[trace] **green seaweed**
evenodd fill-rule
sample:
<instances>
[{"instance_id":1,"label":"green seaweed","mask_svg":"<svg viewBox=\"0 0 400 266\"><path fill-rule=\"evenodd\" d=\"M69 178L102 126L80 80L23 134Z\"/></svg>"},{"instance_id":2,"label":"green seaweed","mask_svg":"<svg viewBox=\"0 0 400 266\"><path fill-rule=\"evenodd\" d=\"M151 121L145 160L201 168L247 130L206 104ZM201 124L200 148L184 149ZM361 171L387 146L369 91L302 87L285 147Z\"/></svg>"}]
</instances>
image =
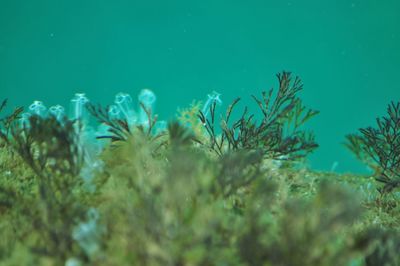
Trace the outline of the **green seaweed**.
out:
<instances>
[{"instance_id":1,"label":"green seaweed","mask_svg":"<svg viewBox=\"0 0 400 266\"><path fill-rule=\"evenodd\" d=\"M279 87L275 97L273 97L274 89L262 93L262 100L252 95L262 114L262 119L258 124L255 120L255 114L249 114L246 106L240 118L231 122L232 112L241 99L237 97L227 108L225 117L220 120L221 135L217 134L216 124L215 102L209 107L210 119L200 111L199 118L203 124L209 137L208 143L203 143L220 156L226 152L240 150L254 150L258 149L262 150L265 156L269 158L279 159L288 158L294 159L304 157L309 153L318 147L311 132L307 132L300 129L304 124L319 112L307 108L303 106L301 101L296 95L303 87L301 80L297 77L292 81L291 72L283 72L277 75L279 83Z\"/></svg>"},{"instance_id":2,"label":"green seaweed","mask_svg":"<svg viewBox=\"0 0 400 266\"><path fill-rule=\"evenodd\" d=\"M396 137L399 105L393 104L389 106L389 117L378 120L378 129L369 128L349 137L349 146L359 158L374 166L378 177L385 173L384 198L377 191L373 179L362 175L319 172L307 168L303 161L317 146L312 134L302 128L317 112L304 107L297 94L302 88L301 80L286 71L278 75L279 90L261 94L262 98L253 97L261 113L261 121L246 108L236 120L232 111L239 104L239 98L229 106L224 117L217 122L214 103L210 108L209 116L200 112L199 104L193 104L189 109L181 110L177 121L170 121L165 131L155 132L157 117L145 110L149 119L146 125L128 125L127 120L110 118L107 107L88 104L87 109L97 121L107 127L108 132L91 141L104 141L104 149L98 154L88 154L87 125L79 121L33 115L24 124L19 121L23 108L18 108L0 121L0 235L0 265L241 265L398 265L400 212L399 197L395 192L397 176ZM92 189L88 189L86 175L92 176ZM7 104L4 100L0 105L1 112ZM282 159L291 163L281 165Z\"/></svg>"},{"instance_id":3,"label":"green seaweed","mask_svg":"<svg viewBox=\"0 0 400 266\"><path fill-rule=\"evenodd\" d=\"M11 150L8 156L14 157L13 153L17 153L20 159L19 163L24 166L24 176L18 176L18 172L11 168L9 173L2 176L1 196L7 198L8 202L3 202L2 207L8 207L7 214L12 216L17 227L16 239L22 242L35 254L46 257L51 257L61 263L73 254L78 252L72 236L73 227L83 218L88 208L87 201L90 195L84 191L82 179L79 174L82 167L84 154L79 145L79 137L73 122L68 120L58 121L55 117L44 118L34 115L29 118L29 126L20 126L13 120L10 129L10 134L0 134L1 138Z\"/></svg>"},{"instance_id":4,"label":"green seaweed","mask_svg":"<svg viewBox=\"0 0 400 266\"><path fill-rule=\"evenodd\" d=\"M347 141L345 145L360 160L375 169L375 179L384 185L379 189L382 194L389 193L400 186L400 102L396 103L392 102L387 106L387 116L376 119L377 125L376 129L372 127L362 128L359 130L361 134L350 134L346 136Z\"/></svg>"}]
</instances>

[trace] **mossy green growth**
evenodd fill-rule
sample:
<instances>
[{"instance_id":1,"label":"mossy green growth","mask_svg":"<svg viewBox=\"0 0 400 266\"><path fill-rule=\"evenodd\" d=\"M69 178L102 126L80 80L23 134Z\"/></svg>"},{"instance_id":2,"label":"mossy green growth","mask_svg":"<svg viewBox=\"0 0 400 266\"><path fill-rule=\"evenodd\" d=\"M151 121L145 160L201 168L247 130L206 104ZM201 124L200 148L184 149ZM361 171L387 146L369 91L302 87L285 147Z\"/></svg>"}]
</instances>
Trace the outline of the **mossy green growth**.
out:
<instances>
[{"instance_id":1,"label":"mossy green growth","mask_svg":"<svg viewBox=\"0 0 400 266\"><path fill-rule=\"evenodd\" d=\"M111 119L104 108L92 106L91 111L100 121L109 127L109 135L105 136L110 141L96 158L88 158L82 136L84 129L79 121L59 120L49 117L31 116L28 127L18 125L18 111L1 121L0 160L0 265L216 265L347 265L352 266L399 265L398 250L400 246L399 223L399 196L394 192L383 196L378 191L373 177L329 172L319 172L309 169L303 156L276 157L289 151L298 152L298 141L280 132L274 135L279 140L276 145L269 145L263 135L255 142L230 133L239 127L233 126L225 133L231 137L231 148L221 145L215 153L215 140L220 145L221 136L207 134L193 118L200 106L195 104L191 110L182 111L181 121L170 122L167 130L156 134L151 129L152 121L148 122L149 127L130 127L126 122ZM88 190L83 179L86 169L93 169L93 159L102 164L91 172L94 190ZM281 115L274 123L275 129L282 129L280 123L289 117ZM315 144L303 146L307 153ZM285 136L287 143L278 137ZM269 129L264 130L269 134L274 133Z\"/></svg>"}]
</instances>

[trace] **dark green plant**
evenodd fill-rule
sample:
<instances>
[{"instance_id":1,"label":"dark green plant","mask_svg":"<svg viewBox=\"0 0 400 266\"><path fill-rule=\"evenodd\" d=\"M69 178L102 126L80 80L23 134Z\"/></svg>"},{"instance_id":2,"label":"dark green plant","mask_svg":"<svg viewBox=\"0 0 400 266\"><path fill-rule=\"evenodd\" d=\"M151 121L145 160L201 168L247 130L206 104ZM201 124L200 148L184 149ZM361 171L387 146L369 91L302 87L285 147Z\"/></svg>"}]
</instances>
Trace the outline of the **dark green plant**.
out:
<instances>
[{"instance_id":1,"label":"dark green plant","mask_svg":"<svg viewBox=\"0 0 400 266\"><path fill-rule=\"evenodd\" d=\"M169 140L162 157L151 156L154 143L140 134L134 134L127 141L121 142L113 149L108 149L104 156L105 164L110 174L109 180L102 190L107 191L108 184L112 184L111 199L105 202L103 211L105 222L108 226L108 238L111 246L117 245L122 252L121 256L110 255L105 265L115 264L162 265L208 265L221 264L238 265L238 259L233 244L236 236L234 223L240 223L240 213L245 206L240 204L240 200L244 201L245 191L257 180L263 178L261 168L262 155L256 152L238 151L227 154L222 158L209 158L205 152L193 144L191 131L175 121L168 125ZM109 247L108 252L113 251Z\"/></svg>"},{"instance_id":2,"label":"dark green plant","mask_svg":"<svg viewBox=\"0 0 400 266\"><path fill-rule=\"evenodd\" d=\"M239 190L247 187L258 178L262 177L265 171L261 170L263 161L263 155L261 150L248 151L246 150L238 150L223 155L222 157L218 158L218 164L212 163L210 162L216 172L214 181L210 188L212 194L227 198L236 194ZM168 126L168 133L170 140L170 148L175 151L171 157L175 157L179 154L186 154L190 151L196 153L200 152L191 146L195 137L191 131L178 123L179 122L171 122ZM175 158L170 158L169 161L175 161ZM181 152L176 151L176 149L181 150Z\"/></svg>"},{"instance_id":3,"label":"dark green plant","mask_svg":"<svg viewBox=\"0 0 400 266\"><path fill-rule=\"evenodd\" d=\"M173 146L187 146L193 143L193 142L195 138L192 132L191 133L188 129L180 124L180 123L176 121L173 121L168 124L168 134L170 142Z\"/></svg>"},{"instance_id":4,"label":"dark green plant","mask_svg":"<svg viewBox=\"0 0 400 266\"><path fill-rule=\"evenodd\" d=\"M387 116L376 119L377 127L369 127L359 129L360 134L350 134L345 137L347 141L345 145L358 159L367 164L375 170L375 179L384 185L379 189L382 194L388 193L399 187L400 183L400 102L396 103L392 102L387 106Z\"/></svg>"},{"instance_id":5,"label":"dark green plant","mask_svg":"<svg viewBox=\"0 0 400 266\"><path fill-rule=\"evenodd\" d=\"M359 234L359 235L356 239L355 244L359 249L364 250L365 254L364 260L366 266L384 265L391 266L395 266L400 264L400 257L398 251L400 248L400 236L397 230L376 227L372 227Z\"/></svg>"},{"instance_id":6,"label":"dark green plant","mask_svg":"<svg viewBox=\"0 0 400 266\"><path fill-rule=\"evenodd\" d=\"M352 191L331 183L322 182L317 194L311 201L303 198L293 198L286 201L275 214L269 210L273 207L272 200L265 200L270 204L247 204L250 206L245 211L245 219L249 219L247 225L237 243L241 259L248 265L290 265L294 266L309 265L348 265L349 261L354 258L359 248L351 245L352 241L352 236L344 232L361 216L362 209L357 198ZM261 198L269 196L256 191L250 195L251 200L258 202Z\"/></svg>"},{"instance_id":7,"label":"dark green plant","mask_svg":"<svg viewBox=\"0 0 400 266\"><path fill-rule=\"evenodd\" d=\"M400 225L399 204L394 204L396 193L387 209L371 204L370 198L377 194L375 186L353 174L342 175L313 171L307 168L271 167L275 159L284 156L290 159L301 158L316 147L311 135L302 130L303 124L317 113L304 107L295 94L302 88L299 78L292 80L289 73L278 74L280 88L276 95L271 91L263 94L263 99L253 98L261 111L262 119L257 122L255 114L249 114L247 107L236 122L232 113L239 100L235 100L217 129L215 105L210 108L211 117L200 114L202 124L188 123L201 128L193 131L184 123L170 122L166 132L158 133L152 132L156 119L144 125L128 125L127 121L110 118L107 108L90 105L88 110L110 130L101 137L113 141L112 145L106 145L100 154L93 153L90 162L97 161L101 167L88 167L87 145L91 145L82 122L34 115L22 124L18 119L23 108L18 108L9 116L0 121L0 265L119 265L386 265L398 265L399 236L396 228ZM353 147L376 168L379 175L382 167L365 152L364 134L353 138L362 144ZM384 120L379 125L391 134L387 137L396 147L396 137L392 137L399 122L386 126ZM96 188L94 192L87 189L81 177L86 175L85 169L89 170ZM391 104L390 111L399 113L400 106ZM381 227L379 232L370 231L371 226ZM4 110L6 100L0 103L0 111ZM205 147L219 155L214 157ZM397 115L391 114L388 119L392 121Z\"/></svg>"},{"instance_id":8,"label":"dark green plant","mask_svg":"<svg viewBox=\"0 0 400 266\"><path fill-rule=\"evenodd\" d=\"M17 218L29 223L32 229L18 236L35 253L54 258L59 262L63 262L71 255L80 253L72 236L73 228L84 216L88 208L87 203L90 196L83 188L83 181L79 174L84 162L84 152L81 146L75 123L66 119L60 121L52 116L44 118L33 114L29 119L29 123L21 126L15 121L9 126L10 134L1 133L0 137L19 155L22 160L29 168L34 178L24 181L29 183L28 190L21 193L18 190L17 176L13 184L9 189L10 203Z\"/></svg>"},{"instance_id":9,"label":"dark green plant","mask_svg":"<svg viewBox=\"0 0 400 266\"><path fill-rule=\"evenodd\" d=\"M0 112L4 109L7 103L7 99L4 99L0 105Z\"/></svg>"},{"instance_id":10,"label":"dark green plant","mask_svg":"<svg viewBox=\"0 0 400 266\"><path fill-rule=\"evenodd\" d=\"M239 190L247 187L258 178L262 178L265 173L262 169L263 155L261 150L249 151L242 151L236 151L226 154L221 157L219 162L220 168L216 178L214 186L223 197L229 197L237 193Z\"/></svg>"},{"instance_id":11,"label":"dark green plant","mask_svg":"<svg viewBox=\"0 0 400 266\"><path fill-rule=\"evenodd\" d=\"M97 139L109 139L114 142L115 141L125 141L131 134L131 130L126 119L116 119L112 118L109 114L109 106L105 107L99 105L95 105L91 103L86 103L86 107L90 114L97 119L98 122L107 126L108 128L109 135L98 136Z\"/></svg>"},{"instance_id":12,"label":"dark green plant","mask_svg":"<svg viewBox=\"0 0 400 266\"><path fill-rule=\"evenodd\" d=\"M206 145L220 156L228 151L247 150L262 150L265 156L271 158L282 158L286 156L292 159L303 157L319 146L315 143L313 133L306 132L300 128L308 121L319 112L304 107L300 99L296 96L303 86L301 80L296 76L293 81L290 72L284 72L277 75L279 83L279 87L274 98L274 91L272 88L268 93L262 92L262 99L252 96L261 111L262 117L261 121L257 123L255 114L250 114L246 106L240 118L231 122L232 112L240 100L240 98L235 99L231 105L227 108L225 117L222 117L220 123L221 135L217 133L215 112L216 106L215 101L210 107L210 119L200 111L199 117L204 126L209 137L209 141Z\"/></svg>"},{"instance_id":13,"label":"dark green plant","mask_svg":"<svg viewBox=\"0 0 400 266\"><path fill-rule=\"evenodd\" d=\"M19 119L21 114L23 111L23 107L19 107L15 109L12 114L0 119L0 134L4 135L8 135L10 132L10 128L13 123L18 119ZM0 114L6 106L7 104L7 99L4 99L0 105Z\"/></svg>"},{"instance_id":14,"label":"dark green plant","mask_svg":"<svg viewBox=\"0 0 400 266\"><path fill-rule=\"evenodd\" d=\"M104 107L100 105L95 105L91 103L87 103L86 106L87 109L92 116L96 118L99 123L107 126L109 134L96 137L99 139L109 139L113 142L118 141L126 141L133 132L134 129L137 129L148 137L151 138L157 138L164 134L162 132L154 135L153 134L157 121L157 115L153 116L151 112L144 104L140 102L140 106L145 111L148 121L147 126L141 125L136 125L133 127L129 125L127 120L118 118L112 118L109 113L110 106Z\"/></svg>"}]
</instances>

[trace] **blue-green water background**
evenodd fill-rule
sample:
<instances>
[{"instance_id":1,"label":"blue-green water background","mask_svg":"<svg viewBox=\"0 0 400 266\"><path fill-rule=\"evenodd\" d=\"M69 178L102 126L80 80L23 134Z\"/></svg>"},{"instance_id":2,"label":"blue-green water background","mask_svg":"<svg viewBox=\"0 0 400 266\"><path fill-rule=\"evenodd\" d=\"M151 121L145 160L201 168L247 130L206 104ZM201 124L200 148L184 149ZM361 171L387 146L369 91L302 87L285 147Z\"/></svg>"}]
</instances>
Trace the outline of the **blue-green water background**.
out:
<instances>
[{"instance_id":1,"label":"blue-green water background","mask_svg":"<svg viewBox=\"0 0 400 266\"><path fill-rule=\"evenodd\" d=\"M355 132L357 128L372 125L376 116L385 114L386 105L392 100L400 101L399 71L400 67L400 0L272 1L216 1L112 1L0 0L0 99L8 98L11 106L28 105L34 100L42 100L48 106L59 103L68 107L74 92L85 92L93 102L111 103L116 93L122 91L136 95L141 88L152 88L158 96L157 111L163 119L172 118L178 106L185 107L194 99L204 100L207 93L215 90L221 93L225 108L235 96L242 96L245 103L251 104L250 94L257 94L277 84L275 74L283 70L292 71L303 79L305 86L301 96L307 106L320 110L321 114L308 124L317 137L320 147L310 158L312 168L329 170L336 161L338 172L366 170L342 145L345 134Z\"/></svg>"}]
</instances>

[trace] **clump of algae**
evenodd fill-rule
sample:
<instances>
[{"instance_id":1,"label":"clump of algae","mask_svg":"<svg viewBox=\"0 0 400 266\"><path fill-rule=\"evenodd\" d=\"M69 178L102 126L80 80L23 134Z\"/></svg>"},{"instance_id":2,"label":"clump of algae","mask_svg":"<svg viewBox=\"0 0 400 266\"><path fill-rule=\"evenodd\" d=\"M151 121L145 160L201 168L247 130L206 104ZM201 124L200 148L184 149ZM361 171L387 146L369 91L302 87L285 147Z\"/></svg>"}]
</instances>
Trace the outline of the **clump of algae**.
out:
<instances>
[{"instance_id":1,"label":"clump of algae","mask_svg":"<svg viewBox=\"0 0 400 266\"><path fill-rule=\"evenodd\" d=\"M397 251L400 246L398 200L396 193L381 195L372 177L314 171L306 166L305 156L315 148L314 139L299 132L301 124L316 113L304 113L298 98L284 90L300 86L290 87L290 75L286 74L286 79L280 79L281 98L277 97L276 109L262 108L266 119L258 125L252 115L247 113L231 125L225 116L220 133L212 123L215 104L211 105L209 114L202 112L200 103L195 103L179 112L178 121L170 122L166 129L159 131L151 130L157 124L153 115L142 105L149 121L133 127L124 118L107 116L107 108L89 107L93 115L106 125L108 133L99 137L111 140L95 158L88 156L86 129L80 121L33 115L21 127L20 119L21 109L1 120L0 147L0 232L0 265L399 265L399 259ZM84 181L90 169L90 186ZM286 96L288 105L280 105ZM276 116L267 116L272 109ZM95 168L93 162L101 162Z\"/></svg>"}]
</instances>

